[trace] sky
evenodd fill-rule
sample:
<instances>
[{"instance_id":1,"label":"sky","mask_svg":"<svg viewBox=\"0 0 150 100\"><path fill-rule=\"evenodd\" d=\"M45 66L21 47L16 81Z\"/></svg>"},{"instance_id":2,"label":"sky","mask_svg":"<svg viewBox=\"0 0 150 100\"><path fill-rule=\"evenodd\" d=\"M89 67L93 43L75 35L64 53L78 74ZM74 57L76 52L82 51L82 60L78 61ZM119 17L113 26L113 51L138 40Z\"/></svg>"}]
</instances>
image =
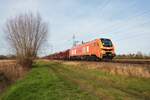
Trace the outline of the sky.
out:
<instances>
[{"instance_id":1,"label":"sky","mask_svg":"<svg viewBox=\"0 0 150 100\"><path fill-rule=\"evenodd\" d=\"M117 54L125 54L141 52L145 54L150 54L150 0L0 0L0 55L3 54L8 55L6 54L11 54L11 49L5 37L6 33L3 31L5 26L6 20L11 18L21 13L33 12L35 15L38 11L42 17L43 20L49 24L49 33L46 45L43 47L39 53L41 55L45 55L61 51L68 49L72 47L73 41L72 37L75 35L75 40L80 42L83 41L89 41L93 40L97 38L110 38L114 44Z\"/></svg>"}]
</instances>

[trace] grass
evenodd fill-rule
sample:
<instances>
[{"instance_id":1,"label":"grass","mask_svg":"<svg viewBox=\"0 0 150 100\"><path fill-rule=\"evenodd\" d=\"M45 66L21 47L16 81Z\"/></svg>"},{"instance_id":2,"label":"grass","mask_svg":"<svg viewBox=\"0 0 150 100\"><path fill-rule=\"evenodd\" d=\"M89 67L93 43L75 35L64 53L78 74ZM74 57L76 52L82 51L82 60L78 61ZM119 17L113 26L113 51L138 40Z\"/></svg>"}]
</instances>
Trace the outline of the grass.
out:
<instances>
[{"instance_id":1,"label":"grass","mask_svg":"<svg viewBox=\"0 0 150 100\"><path fill-rule=\"evenodd\" d=\"M94 69L87 69L83 67L84 65L81 66L77 65L66 65L59 62L39 62L34 65L32 69L23 79L19 80L13 85L7 89L7 91L2 94L0 98L2 100L102 100L149 100L150 98L150 79L131 77L122 76L109 74L109 73Z\"/></svg>"},{"instance_id":2,"label":"grass","mask_svg":"<svg viewBox=\"0 0 150 100\"><path fill-rule=\"evenodd\" d=\"M15 60L0 60L0 73L3 73L9 80L13 82L14 81L25 74L26 70L25 72L22 67L17 65Z\"/></svg>"},{"instance_id":3,"label":"grass","mask_svg":"<svg viewBox=\"0 0 150 100\"><path fill-rule=\"evenodd\" d=\"M51 67L54 65L49 63L50 64L42 63L43 62L36 64L34 67L23 80L19 80L4 93L1 97L2 100L84 100L84 99L88 100L95 99L93 100L98 100L97 97L94 96L85 91L82 91L77 85L73 84L72 84L66 80L65 80L51 69Z\"/></svg>"},{"instance_id":4,"label":"grass","mask_svg":"<svg viewBox=\"0 0 150 100\"><path fill-rule=\"evenodd\" d=\"M94 94L95 94L103 99L108 99L106 100L115 99L126 99L124 100L130 99L134 100L143 99L150 99L150 95L149 97L150 91L150 79L139 78L133 77L128 77L116 75L114 75L104 72L94 69L88 69L84 68L84 65L80 66L71 66L61 65L61 67L58 63L59 67L54 69L58 71L57 73L61 74L60 76L68 77L68 79L74 81L74 83L76 83L82 88L87 91L89 91Z\"/></svg>"},{"instance_id":5,"label":"grass","mask_svg":"<svg viewBox=\"0 0 150 100\"><path fill-rule=\"evenodd\" d=\"M23 75L23 71L22 71L20 66L19 68L16 64L16 61L14 60L0 60L0 93L2 93L5 88L12 83L22 75Z\"/></svg>"}]
</instances>

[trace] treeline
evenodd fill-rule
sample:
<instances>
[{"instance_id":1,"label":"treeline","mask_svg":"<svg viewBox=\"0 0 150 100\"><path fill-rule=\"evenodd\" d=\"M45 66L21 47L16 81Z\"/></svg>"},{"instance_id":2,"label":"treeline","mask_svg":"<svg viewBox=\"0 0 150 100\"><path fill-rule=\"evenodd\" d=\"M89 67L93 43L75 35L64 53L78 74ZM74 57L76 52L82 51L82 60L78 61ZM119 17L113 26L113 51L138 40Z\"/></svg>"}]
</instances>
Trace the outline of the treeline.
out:
<instances>
[{"instance_id":1,"label":"treeline","mask_svg":"<svg viewBox=\"0 0 150 100\"><path fill-rule=\"evenodd\" d=\"M0 55L0 60L9 59L15 59L17 57L14 55Z\"/></svg>"},{"instance_id":2,"label":"treeline","mask_svg":"<svg viewBox=\"0 0 150 100\"><path fill-rule=\"evenodd\" d=\"M16 55L0 55L0 60L3 60L7 59L5 60L9 59L7 60L11 59L9 60L13 59L11 60L16 59ZM37 56L36 59L39 59L41 57Z\"/></svg>"},{"instance_id":3,"label":"treeline","mask_svg":"<svg viewBox=\"0 0 150 100\"><path fill-rule=\"evenodd\" d=\"M116 55L115 59L116 58L123 59L125 58L130 59L150 59L150 53L149 55L147 54L148 55L141 53L143 52L137 52L137 53L123 54Z\"/></svg>"}]
</instances>

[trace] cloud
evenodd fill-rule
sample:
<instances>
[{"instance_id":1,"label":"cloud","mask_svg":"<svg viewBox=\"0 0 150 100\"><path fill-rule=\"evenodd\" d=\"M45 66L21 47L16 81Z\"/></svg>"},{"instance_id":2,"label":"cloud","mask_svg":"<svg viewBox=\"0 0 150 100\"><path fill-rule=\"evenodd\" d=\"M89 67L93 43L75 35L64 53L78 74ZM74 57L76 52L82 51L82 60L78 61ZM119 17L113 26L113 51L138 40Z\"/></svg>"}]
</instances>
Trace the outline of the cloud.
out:
<instances>
[{"instance_id":1,"label":"cloud","mask_svg":"<svg viewBox=\"0 0 150 100\"><path fill-rule=\"evenodd\" d=\"M114 1L108 0L67 0L25 0L7 0L2 4L4 5L0 4L1 10L0 18L2 19L2 22L0 22L0 26L1 28L4 22L8 17L13 16L19 13L23 13L29 11L36 12L40 12L42 16L45 21L49 22L50 28L50 34L49 43L53 45L54 52L64 50L68 48L72 47L72 38L73 34L75 34L77 40L82 41L82 40L87 41L97 38L103 37L110 38L113 40L116 45L117 53L130 53L137 52L137 50L141 50L143 52L149 53L150 51L150 47L148 42L148 38L150 31L149 27L150 25L149 21L150 13L149 1L143 0L144 1L138 0L124 0L126 1L118 0ZM45 52L50 53L50 47L46 49L45 48ZM140 42L138 46L139 49L137 49L137 46L135 45L137 41L141 41ZM119 40L122 39L122 41Z\"/></svg>"}]
</instances>

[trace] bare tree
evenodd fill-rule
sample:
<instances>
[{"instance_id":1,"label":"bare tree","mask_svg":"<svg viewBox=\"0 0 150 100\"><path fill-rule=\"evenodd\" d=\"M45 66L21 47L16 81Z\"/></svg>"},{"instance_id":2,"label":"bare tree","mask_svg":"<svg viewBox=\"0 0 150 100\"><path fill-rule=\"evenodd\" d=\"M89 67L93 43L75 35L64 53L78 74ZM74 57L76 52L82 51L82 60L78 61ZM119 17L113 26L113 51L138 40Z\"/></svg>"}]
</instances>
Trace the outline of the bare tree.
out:
<instances>
[{"instance_id":1,"label":"bare tree","mask_svg":"<svg viewBox=\"0 0 150 100\"><path fill-rule=\"evenodd\" d=\"M39 14L35 15L31 14L33 13L29 13L27 14L21 14L15 17L8 20L7 19L5 30L4 29L5 33L6 31L7 37L12 48L13 49L14 49L16 54L18 63L24 67L31 67L32 64L34 59L35 59L39 50L45 41L48 33L48 24L45 22L43 22L41 16Z\"/></svg>"}]
</instances>

